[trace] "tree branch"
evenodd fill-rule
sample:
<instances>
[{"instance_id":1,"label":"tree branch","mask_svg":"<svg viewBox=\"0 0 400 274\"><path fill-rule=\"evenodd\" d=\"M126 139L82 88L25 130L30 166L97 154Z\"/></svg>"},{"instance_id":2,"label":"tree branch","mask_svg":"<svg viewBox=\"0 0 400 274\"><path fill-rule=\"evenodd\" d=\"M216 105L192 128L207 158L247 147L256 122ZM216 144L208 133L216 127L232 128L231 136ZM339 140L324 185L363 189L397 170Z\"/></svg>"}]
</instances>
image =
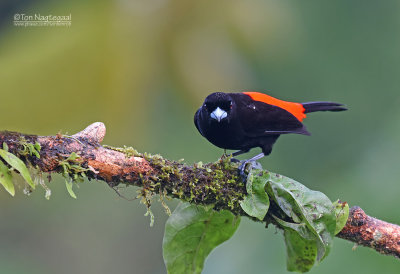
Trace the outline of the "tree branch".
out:
<instances>
[{"instance_id":1,"label":"tree branch","mask_svg":"<svg viewBox=\"0 0 400 274\"><path fill-rule=\"evenodd\" d=\"M354 242L359 245L369 247L374 249L382 254L392 255L400 259L400 226L383 221L369 216L358 206L355 206L350 209L350 213L346 225L337 236L338 237Z\"/></svg>"},{"instance_id":2,"label":"tree branch","mask_svg":"<svg viewBox=\"0 0 400 274\"><path fill-rule=\"evenodd\" d=\"M142 154L130 147L116 148L100 145L105 135L106 131L104 124L99 122L91 125L77 134L70 136L59 134L52 136L37 136L5 131L0 132L0 144L6 143L10 152L17 156L27 164L38 168L41 172L60 173L74 178L83 171L89 179L103 180L111 187L123 184L137 186L141 188L140 194L148 208L151 203L151 198L154 194L158 194L201 205L214 204L216 210L225 209L229 210L235 214L249 217L241 208L239 202L246 196L246 187L237 173L237 164L231 163L229 158L206 164L199 163L189 166L178 162L165 159L158 155ZM383 254L392 255L400 259L400 227L371 217L365 214L361 208L353 207L350 211L350 216L345 226L337 236L342 238L373 249ZM38 142L41 147L39 158L26 152L26 144L34 144ZM66 170L63 166L66 161L72 161L75 167ZM275 223L268 213L264 220L265 224ZM74 152L80 156L75 160L70 160L70 156ZM275 210L272 202L270 210L273 214L278 215Z\"/></svg>"}]
</instances>

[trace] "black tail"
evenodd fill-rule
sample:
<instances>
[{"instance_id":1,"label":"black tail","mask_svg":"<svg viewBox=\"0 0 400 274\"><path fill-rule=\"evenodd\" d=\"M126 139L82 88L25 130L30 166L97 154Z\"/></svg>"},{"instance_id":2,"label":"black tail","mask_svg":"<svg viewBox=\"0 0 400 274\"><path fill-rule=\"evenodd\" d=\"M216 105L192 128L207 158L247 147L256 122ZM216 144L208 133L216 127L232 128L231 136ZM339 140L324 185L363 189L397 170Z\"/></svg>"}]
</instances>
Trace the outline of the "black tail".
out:
<instances>
[{"instance_id":1,"label":"black tail","mask_svg":"<svg viewBox=\"0 0 400 274\"><path fill-rule=\"evenodd\" d=\"M325 102L321 101L323 102L310 102L302 103L303 107L305 108L305 112L303 113L307 113L319 111L343 111L348 109L341 104L332 102Z\"/></svg>"}]
</instances>

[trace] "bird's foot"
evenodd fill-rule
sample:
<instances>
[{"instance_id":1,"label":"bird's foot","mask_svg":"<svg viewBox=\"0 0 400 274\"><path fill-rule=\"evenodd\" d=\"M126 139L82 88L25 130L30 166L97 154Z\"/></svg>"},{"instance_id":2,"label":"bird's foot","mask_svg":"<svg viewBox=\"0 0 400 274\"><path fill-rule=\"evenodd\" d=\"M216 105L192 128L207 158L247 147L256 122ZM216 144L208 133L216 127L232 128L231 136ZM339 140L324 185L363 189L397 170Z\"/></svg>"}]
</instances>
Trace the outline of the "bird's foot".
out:
<instances>
[{"instance_id":1,"label":"bird's foot","mask_svg":"<svg viewBox=\"0 0 400 274\"><path fill-rule=\"evenodd\" d=\"M232 158L229 160L233 163L237 163L241 162L241 161L235 158Z\"/></svg>"},{"instance_id":2,"label":"bird's foot","mask_svg":"<svg viewBox=\"0 0 400 274\"><path fill-rule=\"evenodd\" d=\"M242 161L238 169L239 169L239 172L240 176L245 183L247 180L248 174L254 169L262 169L262 165L255 160L249 159L247 160ZM246 172L247 170L247 174Z\"/></svg>"},{"instance_id":3,"label":"bird's foot","mask_svg":"<svg viewBox=\"0 0 400 274\"><path fill-rule=\"evenodd\" d=\"M257 161L265 156L264 152L263 152L249 159L242 161L240 166L239 167L239 173L242 179L246 182L248 173L253 169L262 169L262 168L261 164L257 162ZM250 168L246 175L245 171L246 173L246 168L248 164L250 164Z\"/></svg>"}]
</instances>

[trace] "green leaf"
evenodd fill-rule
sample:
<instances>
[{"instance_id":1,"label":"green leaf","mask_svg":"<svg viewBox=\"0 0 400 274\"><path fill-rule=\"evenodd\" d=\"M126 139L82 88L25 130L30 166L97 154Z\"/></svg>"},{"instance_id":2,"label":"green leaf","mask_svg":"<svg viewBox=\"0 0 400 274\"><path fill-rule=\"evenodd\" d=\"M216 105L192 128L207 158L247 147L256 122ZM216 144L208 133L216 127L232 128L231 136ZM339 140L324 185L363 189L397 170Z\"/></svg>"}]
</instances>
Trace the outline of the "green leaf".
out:
<instances>
[{"instance_id":1,"label":"green leaf","mask_svg":"<svg viewBox=\"0 0 400 274\"><path fill-rule=\"evenodd\" d=\"M284 230L284 235L287 252L287 270L290 271L302 272L306 272L310 270L314 264L317 258L317 254L318 250L317 245L317 241L315 240L315 236L305 223L292 223L284 221L272 215L277 222Z\"/></svg>"},{"instance_id":2,"label":"green leaf","mask_svg":"<svg viewBox=\"0 0 400 274\"><path fill-rule=\"evenodd\" d=\"M317 243L313 240L308 240L302 237L297 231L288 228L284 230L284 235L287 253L287 271L305 272L309 271L313 266L317 256Z\"/></svg>"},{"instance_id":3,"label":"green leaf","mask_svg":"<svg viewBox=\"0 0 400 274\"><path fill-rule=\"evenodd\" d=\"M35 189L35 185L33 182L27 167L26 167L25 163L16 156L13 154L5 150L1 149L0 150L0 157L2 157L12 168L16 169L30 186L33 189ZM4 145L6 143L3 143L3 147Z\"/></svg>"},{"instance_id":4,"label":"green leaf","mask_svg":"<svg viewBox=\"0 0 400 274\"><path fill-rule=\"evenodd\" d=\"M39 152L41 151L41 147L40 143L36 142L35 141L34 147L38 153Z\"/></svg>"},{"instance_id":5,"label":"green leaf","mask_svg":"<svg viewBox=\"0 0 400 274\"><path fill-rule=\"evenodd\" d=\"M284 221L280 219L273 215L272 214L273 217L278 223L281 227L285 229L287 228L293 230L295 230L302 238L306 239L311 240L315 239L315 236L305 223L292 223Z\"/></svg>"},{"instance_id":6,"label":"green leaf","mask_svg":"<svg viewBox=\"0 0 400 274\"><path fill-rule=\"evenodd\" d=\"M334 235L336 225L336 221L334 209L332 202L321 192L311 190L299 183L289 178L277 174L269 173L268 183L266 188L269 195L287 216L296 224L302 224L303 231L295 231L305 240L311 240L315 242L317 249L316 261L320 261L327 256L331 247ZM288 265L289 268L289 260Z\"/></svg>"},{"instance_id":7,"label":"green leaf","mask_svg":"<svg viewBox=\"0 0 400 274\"><path fill-rule=\"evenodd\" d=\"M67 157L66 161L73 161L71 162L77 161L75 160L81 157L77 154L78 153L72 152L68 158Z\"/></svg>"},{"instance_id":8,"label":"green leaf","mask_svg":"<svg viewBox=\"0 0 400 274\"><path fill-rule=\"evenodd\" d=\"M169 273L177 274L184 273L201 273L206 258L211 251L217 246L230 238L236 230L240 222L240 218L233 215L231 212L224 210L218 212L201 206L192 205L187 203L180 203L166 222L163 244L163 255L166 266Z\"/></svg>"},{"instance_id":9,"label":"green leaf","mask_svg":"<svg viewBox=\"0 0 400 274\"><path fill-rule=\"evenodd\" d=\"M72 198L77 199L77 198L74 192L73 193L72 185L73 187L73 182L71 181L66 180L65 182L66 184L66 188L69 194Z\"/></svg>"},{"instance_id":10,"label":"green leaf","mask_svg":"<svg viewBox=\"0 0 400 274\"><path fill-rule=\"evenodd\" d=\"M40 153L39 153L41 149L41 147L39 143L37 142L34 144L27 144L29 150L29 154L31 155L35 155L39 160L40 158Z\"/></svg>"},{"instance_id":11,"label":"green leaf","mask_svg":"<svg viewBox=\"0 0 400 274\"><path fill-rule=\"evenodd\" d=\"M258 219L263 220L268 211L270 203L267 193L265 191L265 186L268 180L262 176L254 176L253 172L248 174L246 186L247 195L240 203L241 208L249 215ZM258 173L261 171L255 171Z\"/></svg>"},{"instance_id":12,"label":"green leaf","mask_svg":"<svg viewBox=\"0 0 400 274\"><path fill-rule=\"evenodd\" d=\"M0 162L0 184L2 184L5 189L13 196L15 195L15 190L14 185L12 181L12 178L11 173L6 165L1 161Z\"/></svg>"},{"instance_id":13,"label":"green leaf","mask_svg":"<svg viewBox=\"0 0 400 274\"><path fill-rule=\"evenodd\" d=\"M347 220L349 216L349 206L346 202L342 202L339 200L338 200L332 204L335 206L336 224L335 235L339 233L343 228L346 224Z\"/></svg>"}]
</instances>

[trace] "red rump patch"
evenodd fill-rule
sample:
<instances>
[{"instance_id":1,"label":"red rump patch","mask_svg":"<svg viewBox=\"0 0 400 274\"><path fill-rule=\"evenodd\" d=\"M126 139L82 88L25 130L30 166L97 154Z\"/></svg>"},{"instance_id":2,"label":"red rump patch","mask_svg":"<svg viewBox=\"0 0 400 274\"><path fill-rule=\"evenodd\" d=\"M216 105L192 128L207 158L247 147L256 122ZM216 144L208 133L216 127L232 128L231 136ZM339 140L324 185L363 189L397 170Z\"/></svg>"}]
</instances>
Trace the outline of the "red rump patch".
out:
<instances>
[{"instance_id":1,"label":"red rump patch","mask_svg":"<svg viewBox=\"0 0 400 274\"><path fill-rule=\"evenodd\" d=\"M243 94L250 96L253 100L276 106L283 109L287 111L297 118L301 123L304 118L306 118L306 114L304 114L305 109L304 108L300 103L287 102L287 101L280 100L265 94L257 92L243 92Z\"/></svg>"}]
</instances>

